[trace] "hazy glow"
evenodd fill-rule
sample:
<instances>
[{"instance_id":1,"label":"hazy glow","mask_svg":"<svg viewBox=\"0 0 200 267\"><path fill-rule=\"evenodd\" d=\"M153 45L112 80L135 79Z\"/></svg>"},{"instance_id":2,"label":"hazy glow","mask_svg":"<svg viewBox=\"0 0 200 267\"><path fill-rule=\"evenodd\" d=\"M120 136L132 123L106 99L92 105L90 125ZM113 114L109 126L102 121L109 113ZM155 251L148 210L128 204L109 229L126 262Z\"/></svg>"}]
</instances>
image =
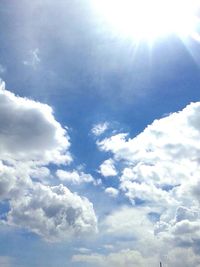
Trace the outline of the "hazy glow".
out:
<instances>
[{"instance_id":1,"label":"hazy glow","mask_svg":"<svg viewBox=\"0 0 200 267\"><path fill-rule=\"evenodd\" d=\"M198 19L197 15L200 4L200 0L93 0L95 4L95 7L98 12L109 24L112 28L121 34L131 37L137 40L144 39L150 40L173 33L183 37L192 35L194 33L198 23Z\"/></svg>"}]
</instances>

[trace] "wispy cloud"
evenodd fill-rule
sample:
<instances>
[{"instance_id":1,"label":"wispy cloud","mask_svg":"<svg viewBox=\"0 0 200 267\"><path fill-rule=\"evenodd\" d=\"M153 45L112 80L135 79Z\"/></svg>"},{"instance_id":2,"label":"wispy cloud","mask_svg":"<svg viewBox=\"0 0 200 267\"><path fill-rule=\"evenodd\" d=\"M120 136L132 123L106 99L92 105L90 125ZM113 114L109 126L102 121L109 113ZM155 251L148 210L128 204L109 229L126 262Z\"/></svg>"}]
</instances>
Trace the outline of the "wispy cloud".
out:
<instances>
[{"instance_id":1,"label":"wispy cloud","mask_svg":"<svg viewBox=\"0 0 200 267\"><path fill-rule=\"evenodd\" d=\"M0 74L4 74L6 71L6 67L1 64L0 65Z\"/></svg>"},{"instance_id":2,"label":"wispy cloud","mask_svg":"<svg viewBox=\"0 0 200 267\"><path fill-rule=\"evenodd\" d=\"M108 122L105 122L101 123L94 125L91 131L95 136L99 136L103 134L109 127L109 123Z\"/></svg>"},{"instance_id":3,"label":"wispy cloud","mask_svg":"<svg viewBox=\"0 0 200 267\"><path fill-rule=\"evenodd\" d=\"M27 59L23 61L23 64L27 66L29 66L35 68L38 66L41 61L40 57L39 56L39 49L37 48L33 50L31 50L28 54Z\"/></svg>"}]
</instances>

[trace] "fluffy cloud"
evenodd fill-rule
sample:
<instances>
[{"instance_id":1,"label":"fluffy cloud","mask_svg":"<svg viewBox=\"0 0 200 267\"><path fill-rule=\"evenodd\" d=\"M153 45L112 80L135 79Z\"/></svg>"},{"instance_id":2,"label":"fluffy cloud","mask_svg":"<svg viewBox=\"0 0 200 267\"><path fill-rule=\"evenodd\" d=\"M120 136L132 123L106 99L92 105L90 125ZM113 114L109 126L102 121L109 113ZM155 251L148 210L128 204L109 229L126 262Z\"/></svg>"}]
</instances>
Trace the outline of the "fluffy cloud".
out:
<instances>
[{"instance_id":1,"label":"fluffy cloud","mask_svg":"<svg viewBox=\"0 0 200 267\"><path fill-rule=\"evenodd\" d=\"M199 165L200 147L199 141L200 133L200 127L198 122L200 117L200 103L192 103L180 112L172 114L167 117L155 121L150 125L140 134L133 139L129 138L127 134L119 134L103 140L97 143L100 149L104 151L112 151L115 161L122 161L125 166L120 177L121 189L125 191L130 199L140 198L144 200L157 202L160 199L165 199L168 201L176 200L181 201L177 194L186 184L191 185L199 182L198 174L200 169Z\"/></svg>"},{"instance_id":2,"label":"fluffy cloud","mask_svg":"<svg viewBox=\"0 0 200 267\"><path fill-rule=\"evenodd\" d=\"M120 165L121 174L119 178L120 185L119 188L129 199L134 206L147 207L146 214L143 221L148 224L148 230L155 233L150 237L151 243L156 243L155 238L158 238L160 246L160 253L164 255L167 248L169 252L168 264L182 266L180 263L180 258L175 260L176 252L180 257L181 253L185 259L183 266L198 266L199 262L198 254L200 250L200 238L199 234L200 230L199 205L199 190L200 180L199 176L200 168L199 162L200 154L200 102L196 103L192 103L179 112L171 114L167 117L155 121L136 137L131 138L125 133L118 134L97 142L99 149L113 154L113 160L116 166ZM152 218L156 225L149 225L148 215ZM142 240L144 229L139 229L138 234ZM140 246L139 251L143 251L145 246ZM108 217L113 224L112 231L115 225L111 219L113 217ZM150 215L148 209L152 210ZM134 225L133 229L138 229ZM120 233L123 229L118 229ZM119 222L120 218L115 221Z\"/></svg>"},{"instance_id":3,"label":"fluffy cloud","mask_svg":"<svg viewBox=\"0 0 200 267\"><path fill-rule=\"evenodd\" d=\"M112 176L116 176L117 174L117 172L114 165L114 161L111 159L109 159L105 161L100 165L99 169L99 173L100 172L102 176L107 177Z\"/></svg>"},{"instance_id":4,"label":"fluffy cloud","mask_svg":"<svg viewBox=\"0 0 200 267\"><path fill-rule=\"evenodd\" d=\"M3 199L15 198L22 193L28 187L32 186L32 178L39 178L50 175L50 171L42 165L46 165L50 163L59 164L67 164L72 160L69 151L69 138L66 131L54 118L52 109L47 105L24 98L19 97L10 92L5 89L5 83L1 80L0 87L0 125L1 123L0 133L0 198Z\"/></svg>"},{"instance_id":5,"label":"fluffy cloud","mask_svg":"<svg viewBox=\"0 0 200 267\"><path fill-rule=\"evenodd\" d=\"M109 196L113 197L117 197L117 196L119 192L118 190L112 187L109 187L105 189L105 194L106 192Z\"/></svg>"},{"instance_id":6,"label":"fluffy cloud","mask_svg":"<svg viewBox=\"0 0 200 267\"><path fill-rule=\"evenodd\" d=\"M24 98L19 97L4 89L2 84L0 91L0 123L1 127L0 134L0 159L7 160L26 160L37 161L43 163L66 163L71 161L71 157L68 151L69 145L70 145L67 133L55 119L53 115L53 111L50 106Z\"/></svg>"},{"instance_id":7,"label":"fluffy cloud","mask_svg":"<svg viewBox=\"0 0 200 267\"><path fill-rule=\"evenodd\" d=\"M46 240L52 242L66 239L75 235L78 236L82 234L96 232L97 230L97 221L92 204L88 199L71 192L68 188L62 185L54 186L48 186L47 179L52 176L49 166L50 163L57 164L66 164L70 163L72 159L69 150L69 138L66 130L58 123L54 117L52 108L47 105L24 98L19 97L10 92L5 89L5 85L2 81L0 92L0 122L1 126L0 133L0 200L9 202L9 211L5 214L1 223L24 228L39 235ZM82 174L84 180L90 181L92 177Z\"/></svg>"},{"instance_id":8,"label":"fluffy cloud","mask_svg":"<svg viewBox=\"0 0 200 267\"><path fill-rule=\"evenodd\" d=\"M29 175L30 170L29 167L24 164L10 165L3 164L1 160L0 162L0 200L14 198L16 198L21 195L24 190L28 187L32 186L32 181Z\"/></svg>"},{"instance_id":9,"label":"fluffy cloud","mask_svg":"<svg viewBox=\"0 0 200 267\"><path fill-rule=\"evenodd\" d=\"M200 216L199 209L195 208L178 207L175 214L174 218L170 220L166 220L166 217L162 215L159 222L158 221L155 227L155 232L158 237L164 242L176 247L183 248L193 249L194 251L199 253L200 249L199 245L200 241Z\"/></svg>"},{"instance_id":10,"label":"fluffy cloud","mask_svg":"<svg viewBox=\"0 0 200 267\"><path fill-rule=\"evenodd\" d=\"M41 236L48 241L57 241L71 237L73 235L78 235L86 233L93 233L97 231L96 225L97 223L92 204L86 198L82 198L76 194L74 194L65 187L61 185L52 187L50 187L39 184L32 189L32 192L15 200L10 202L11 208L8 214L7 219L8 224L23 227Z\"/></svg>"},{"instance_id":11,"label":"fluffy cloud","mask_svg":"<svg viewBox=\"0 0 200 267\"><path fill-rule=\"evenodd\" d=\"M200 266L199 247L200 234L199 210L180 207L176 210L175 215L171 221L165 222L163 213L159 221L159 208L154 208L146 206L141 206L129 207L125 206L113 212L106 217L101 228L107 238L115 244L114 248L115 252L110 254L91 254L86 257L78 255L76 255L75 260L85 262L86 266L96 266L95 262L98 262L97 266L113 266L109 261L110 255L115 255L116 259L125 257L128 262L129 256L133 251L141 255L141 261L137 263L137 267L146 266L159 266L159 261L163 261L163 266L179 266L183 267L194 266ZM125 256L122 252L121 247L129 247L124 251L130 251ZM126 266L127 265L123 262L118 261L114 266ZM132 258L130 264L134 265L135 261Z\"/></svg>"},{"instance_id":12,"label":"fluffy cloud","mask_svg":"<svg viewBox=\"0 0 200 267\"><path fill-rule=\"evenodd\" d=\"M71 172L62 170L57 170L56 173L57 176L61 181L75 184L88 183L93 183L95 182L93 178L90 174L86 174L83 172L79 172L75 170Z\"/></svg>"}]
</instances>

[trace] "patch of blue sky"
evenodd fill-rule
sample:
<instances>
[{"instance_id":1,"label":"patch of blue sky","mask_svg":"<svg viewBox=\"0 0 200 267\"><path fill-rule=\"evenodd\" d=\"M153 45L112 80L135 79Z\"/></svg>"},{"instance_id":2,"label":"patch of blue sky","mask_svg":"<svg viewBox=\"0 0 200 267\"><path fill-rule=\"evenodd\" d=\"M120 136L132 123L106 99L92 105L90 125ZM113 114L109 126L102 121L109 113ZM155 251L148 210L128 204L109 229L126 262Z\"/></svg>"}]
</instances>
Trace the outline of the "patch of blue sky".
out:
<instances>
[{"instance_id":1,"label":"patch of blue sky","mask_svg":"<svg viewBox=\"0 0 200 267\"><path fill-rule=\"evenodd\" d=\"M160 216L160 214L155 212L151 212L149 213L148 214L148 218L149 218L151 222L156 223L158 220L159 222Z\"/></svg>"},{"instance_id":2,"label":"patch of blue sky","mask_svg":"<svg viewBox=\"0 0 200 267\"><path fill-rule=\"evenodd\" d=\"M73 252L70 248L69 243L61 244L48 244L45 242L41 242L41 239L36 235L26 231L19 230L15 231L8 230L1 233L0 242L1 243L0 250L0 255L7 255L14 259L14 266L26 267L28 266L32 267L37 266L43 266L46 264L51 267L56 266L54 265L64 267L66 264L63 259L67 260L70 256L69 255Z\"/></svg>"},{"instance_id":3,"label":"patch of blue sky","mask_svg":"<svg viewBox=\"0 0 200 267\"><path fill-rule=\"evenodd\" d=\"M165 184L167 185L162 185L162 190L169 192L170 191L174 189L174 188L180 186L178 185L172 185L168 184L170 185Z\"/></svg>"},{"instance_id":4,"label":"patch of blue sky","mask_svg":"<svg viewBox=\"0 0 200 267\"><path fill-rule=\"evenodd\" d=\"M0 204L0 218L1 220L5 220L6 216L6 213L10 210L10 206L8 201L1 201Z\"/></svg>"}]
</instances>

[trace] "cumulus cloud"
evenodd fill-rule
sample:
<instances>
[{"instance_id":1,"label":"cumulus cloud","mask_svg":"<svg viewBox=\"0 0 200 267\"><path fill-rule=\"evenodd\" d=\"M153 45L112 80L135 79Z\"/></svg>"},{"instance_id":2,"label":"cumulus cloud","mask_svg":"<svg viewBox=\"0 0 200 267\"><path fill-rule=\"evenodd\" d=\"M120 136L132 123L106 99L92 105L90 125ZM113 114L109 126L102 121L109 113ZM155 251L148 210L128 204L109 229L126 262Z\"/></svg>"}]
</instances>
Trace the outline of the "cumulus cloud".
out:
<instances>
[{"instance_id":1,"label":"cumulus cloud","mask_svg":"<svg viewBox=\"0 0 200 267\"><path fill-rule=\"evenodd\" d=\"M79 172L75 170L71 172L67 171L65 171L60 169L56 171L56 174L57 176L61 181L75 184L88 183L95 183L95 182L93 178L90 174L86 174L83 172Z\"/></svg>"},{"instance_id":2,"label":"cumulus cloud","mask_svg":"<svg viewBox=\"0 0 200 267\"><path fill-rule=\"evenodd\" d=\"M116 188L110 187L109 187L105 189L105 193L112 197L118 197L116 196L120 193L119 192Z\"/></svg>"},{"instance_id":3,"label":"cumulus cloud","mask_svg":"<svg viewBox=\"0 0 200 267\"><path fill-rule=\"evenodd\" d=\"M68 189L62 185L50 187L39 184L32 189L32 192L15 200L10 202L11 208L8 214L7 219L8 224L23 227L28 229L43 237L45 239L49 241L59 241L63 239L65 240L73 235L77 235L95 232L97 231L96 225L97 223L92 204L86 198L82 198L76 194L74 194Z\"/></svg>"},{"instance_id":4,"label":"cumulus cloud","mask_svg":"<svg viewBox=\"0 0 200 267\"><path fill-rule=\"evenodd\" d=\"M200 115L200 103L192 103L180 112L172 114L165 118L155 121L150 125L140 134L133 139L129 138L127 134L119 134L103 140L97 143L100 149L104 151L111 151L114 157L113 160L123 162L125 166L120 177L121 187L127 194L130 199L139 198L149 201L154 198L156 202L159 199L169 199L173 198L175 201L178 197L178 193L175 194L185 184L191 184L198 180L199 167L200 145L199 146L200 128L198 122ZM156 194L159 197L155 198Z\"/></svg>"},{"instance_id":5,"label":"cumulus cloud","mask_svg":"<svg viewBox=\"0 0 200 267\"><path fill-rule=\"evenodd\" d=\"M1 126L0 133L0 158L10 160L32 160L44 163L66 163L71 161L71 157L68 151L69 145L69 138L66 131L55 119L53 115L53 111L51 107L47 105L24 98L19 97L8 91L0 89L0 122Z\"/></svg>"},{"instance_id":6,"label":"cumulus cloud","mask_svg":"<svg viewBox=\"0 0 200 267\"><path fill-rule=\"evenodd\" d=\"M49 166L50 163L57 164L69 164L72 158L69 152L70 143L68 133L54 117L52 108L47 105L31 100L17 96L5 89L5 84L1 81L0 98L0 201L7 201L9 205L9 211L5 213L2 223L14 226L25 228L32 232L36 233L44 239L52 242L61 240L87 233L97 232L97 221L92 204L88 199L71 192L68 188L62 185L52 186L47 185L46 179L52 176ZM89 175L81 174L84 180L88 181L92 179Z\"/></svg>"},{"instance_id":7,"label":"cumulus cloud","mask_svg":"<svg viewBox=\"0 0 200 267\"><path fill-rule=\"evenodd\" d=\"M140 206L149 208L152 212L147 211L144 217L144 221L149 224L148 216L153 219L155 225L149 226L148 231L152 231L155 233L150 238L155 245L155 238L158 238L161 247L160 252L164 255L166 249L169 250L169 255L168 263L172 265L182 266L179 259L175 259L172 252L177 250L177 255L181 255L180 247L182 250L182 254L185 259L183 266L198 266L199 262L198 254L200 250L200 245L199 227L200 223L199 212L199 190L200 180L199 176L200 168L199 162L200 154L200 145L199 141L200 135L200 102L192 103L179 112L171 114L164 118L155 121L150 125L144 129L144 131L134 138L130 138L127 133L118 134L97 142L98 147L102 151L110 152L114 155L112 159L116 167L120 165L119 189L124 193L135 207ZM139 229L139 236L143 235L144 229ZM185 253L191 257L183 255L186 249L191 252ZM145 247L140 246L139 251ZM120 233L123 229L118 229Z\"/></svg>"},{"instance_id":8,"label":"cumulus cloud","mask_svg":"<svg viewBox=\"0 0 200 267\"><path fill-rule=\"evenodd\" d=\"M94 125L91 131L93 135L98 136L102 135L108 128L109 127L109 123L107 122L103 122L105 123L101 123Z\"/></svg>"},{"instance_id":9,"label":"cumulus cloud","mask_svg":"<svg viewBox=\"0 0 200 267\"><path fill-rule=\"evenodd\" d=\"M170 220L166 220L166 217L162 215L159 222L155 225L155 232L158 237L166 243L171 244L169 245L177 247L182 248L193 249L193 251L199 253L200 249L199 245L200 239L200 217L199 208L193 208L195 207L190 208L182 207L182 206L177 208L174 218Z\"/></svg>"},{"instance_id":10,"label":"cumulus cloud","mask_svg":"<svg viewBox=\"0 0 200 267\"><path fill-rule=\"evenodd\" d=\"M30 170L29 167L24 164L17 163L19 164L16 165L7 165L1 161L0 162L0 200L8 199L13 198L17 198L20 194L21 196L22 192L26 190L26 188L32 186L32 181L29 174Z\"/></svg>"},{"instance_id":11,"label":"cumulus cloud","mask_svg":"<svg viewBox=\"0 0 200 267\"><path fill-rule=\"evenodd\" d=\"M114 161L111 159L107 159L109 160L106 160L101 164L99 168L99 172L100 172L102 176L107 177L112 176L116 176L117 174L117 172L114 165Z\"/></svg>"},{"instance_id":12,"label":"cumulus cloud","mask_svg":"<svg viewBox=\"0 0 200 267\"><path fill-rule=\"evenodd\" d=\"M144 266L157 266L161 260L164 266L179 266L183 267L194 266L199 266L200 262L199 251L199 236L200 234L199 211L195 209L187 209L184 207L179 207L176 211L171 221L164 222L164 213L159 220L159 209L154 208L147 205L143 205L141 206L129 207L125 206L117 210L106 216L102 226L102 230L106 236L110 240L115 244L114 249L116 258L122 257L120 247L129 247L128 251L133 251L142 255L142 261L137 263L137 267ZM94 266L96 261L101 266L113 266L112 264L108 264L107 258L110 254L106 255L93 253L91 258L86 256L85 266ZM78 261L85 261L84 257L78 257ZM120 261L114 265L115 266L121 266ZM160 232L156 232L156 228L160 230ZM132 259L132 264L134 267L134 262Z\"/></svg>"}]
</instances>

